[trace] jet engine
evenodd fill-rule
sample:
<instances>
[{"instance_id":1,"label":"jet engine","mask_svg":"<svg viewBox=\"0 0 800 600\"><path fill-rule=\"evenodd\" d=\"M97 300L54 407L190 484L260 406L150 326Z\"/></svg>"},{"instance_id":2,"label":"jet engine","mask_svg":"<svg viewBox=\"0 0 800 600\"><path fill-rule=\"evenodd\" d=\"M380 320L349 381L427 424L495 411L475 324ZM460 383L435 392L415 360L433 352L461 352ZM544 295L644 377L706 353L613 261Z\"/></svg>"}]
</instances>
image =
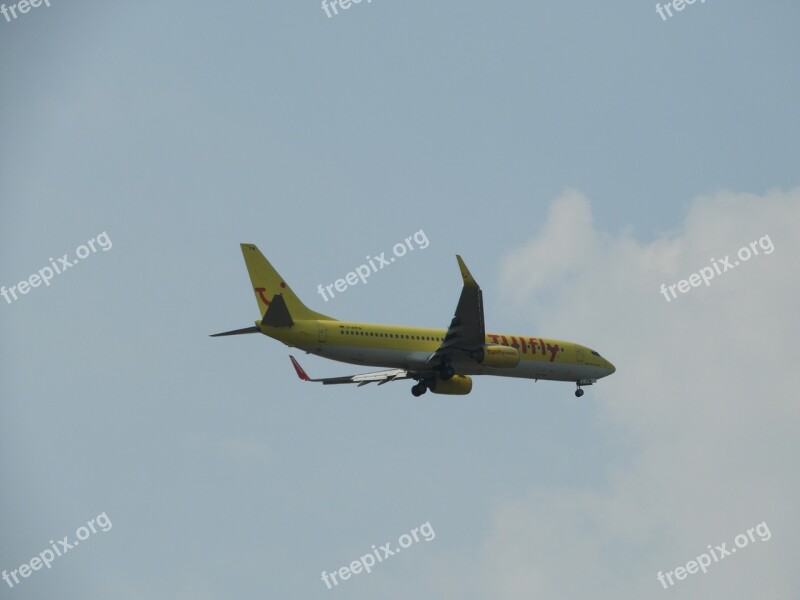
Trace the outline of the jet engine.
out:
<instances>
[{"instance_id":1,"label":"jet engine","mask_svg":"<svg viewBox=\"0 0 800 600\"><path fill-rule=\"evenodd\" d=\"M459 395L464 395L469 394L472 388L472 381L471 377L464 375L455 375L447 380L443 380L438 376L427 384L431 392L438 394Z\"/></svg>"}]
</instances>

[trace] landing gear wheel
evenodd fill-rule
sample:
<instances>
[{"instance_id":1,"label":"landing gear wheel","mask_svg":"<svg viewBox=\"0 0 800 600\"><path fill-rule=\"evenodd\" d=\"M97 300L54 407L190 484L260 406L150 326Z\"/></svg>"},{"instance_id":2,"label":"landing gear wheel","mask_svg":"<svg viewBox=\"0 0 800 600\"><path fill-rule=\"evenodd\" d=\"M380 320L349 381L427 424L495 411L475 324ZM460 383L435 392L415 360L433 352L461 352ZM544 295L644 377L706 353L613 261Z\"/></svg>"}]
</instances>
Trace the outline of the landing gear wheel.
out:
<instances>
[{"instance_id":1,"label":"landing gear wheel","mask_svg":"<svg viewBox=\"0 0 800 600\"><path fill-rule=\"evenodd\" d=\"M441 379L445 381L451 379L455 375L455 371L452 366L449 365L442 368L441 373Z\"/></svg>"},{"instance_id":2,"label":"landing gear wheel","mask_svg":"<svg viewBox=\"0 0 800 600\"><path fill-rule=\"evenodd\" d=\"M585 391L580 388L578 388L575 392L575 396L578 397L579 397L583 396L584 392Z\"/></svg>"},{"instance_id":3,"label":"landing gear wheel","mask_svg":"<svg viewBox=\"0 0 800 600\"><path fill-rule=\"evenodd\" d=\"M427 391L427 387L424 382L419 382L412 387L411 390L413 396L418 397L422 395Z\"/></svg>"}]
</instances>

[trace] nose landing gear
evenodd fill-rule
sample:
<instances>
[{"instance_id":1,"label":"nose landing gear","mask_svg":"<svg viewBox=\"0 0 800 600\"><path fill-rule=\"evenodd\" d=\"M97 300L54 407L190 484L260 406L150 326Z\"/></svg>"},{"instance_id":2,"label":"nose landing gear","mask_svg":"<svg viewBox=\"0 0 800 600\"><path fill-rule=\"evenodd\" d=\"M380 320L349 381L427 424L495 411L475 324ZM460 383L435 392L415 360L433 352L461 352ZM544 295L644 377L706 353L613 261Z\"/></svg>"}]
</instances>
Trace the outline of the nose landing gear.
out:
<instances>
[{"instance_id":1,"label":"nose landing gear","mask_svg":"<svg viewBox=\"0 0 800 600\"><path fill-rule=\"evenodd\" d=\"M577 388L575 392L575 397L579 397L583 396L584 392L581 388L581 386L585 386L592 385L596 383L596 379L583 379L576 381Z\"/></svg>"}]
</instances>

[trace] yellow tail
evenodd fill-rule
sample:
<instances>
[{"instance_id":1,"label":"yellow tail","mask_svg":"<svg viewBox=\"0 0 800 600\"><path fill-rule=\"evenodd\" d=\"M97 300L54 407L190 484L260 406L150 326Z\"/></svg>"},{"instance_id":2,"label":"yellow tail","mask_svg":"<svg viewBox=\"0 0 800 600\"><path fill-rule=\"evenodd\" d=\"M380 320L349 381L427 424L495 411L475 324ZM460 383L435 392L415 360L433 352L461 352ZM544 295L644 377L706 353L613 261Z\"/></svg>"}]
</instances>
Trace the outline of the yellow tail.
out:
<instances>
[{"instance_id":1,"label":"yellow tail","mask_svg":"<svg viewBox=\"0 0 800 600\"><path fill-rule=\"evenodd\" d=\"M259 308L259 313L263 318L274 296L278 294L282 296L291 317L296 320L336 320L311 310L300 301L285 281L267 260L255 245L242 243L241 248Z\"/></svg>"}]
</instances>

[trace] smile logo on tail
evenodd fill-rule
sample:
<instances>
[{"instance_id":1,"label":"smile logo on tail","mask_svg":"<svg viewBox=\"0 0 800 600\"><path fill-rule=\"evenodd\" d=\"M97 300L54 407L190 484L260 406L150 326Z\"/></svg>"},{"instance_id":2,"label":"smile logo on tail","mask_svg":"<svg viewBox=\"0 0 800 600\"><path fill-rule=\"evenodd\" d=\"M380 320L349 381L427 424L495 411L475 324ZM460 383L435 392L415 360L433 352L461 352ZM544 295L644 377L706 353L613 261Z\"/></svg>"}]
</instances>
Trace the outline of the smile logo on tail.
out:
<instances>
[{"instance_id":1,"label":"smile logo on tail","mask_svg":"<svg viewBox=\"0 0 800 600\"><path fill-rule=\"evenodd\" d=\"M266 288L254 288L254 291L258 293L261 300L268 306L271 304L271 301L265 296ZM280 285L281 288L286 288L286 283L281 280Z\"/></svg>"},{"instance_id":2,"label":"smile logo on tail","mask_svg":"<svg viewBox=\"0 0 800 600\"><path fill-rule=\"evenodd\" d=\"M260 298L264 303L265 304L269 306L271 302L267 298L264 293L266 290L266 288L254 288L254 292L255 291L259 294Z\"/></svg>"}]
</instances>

